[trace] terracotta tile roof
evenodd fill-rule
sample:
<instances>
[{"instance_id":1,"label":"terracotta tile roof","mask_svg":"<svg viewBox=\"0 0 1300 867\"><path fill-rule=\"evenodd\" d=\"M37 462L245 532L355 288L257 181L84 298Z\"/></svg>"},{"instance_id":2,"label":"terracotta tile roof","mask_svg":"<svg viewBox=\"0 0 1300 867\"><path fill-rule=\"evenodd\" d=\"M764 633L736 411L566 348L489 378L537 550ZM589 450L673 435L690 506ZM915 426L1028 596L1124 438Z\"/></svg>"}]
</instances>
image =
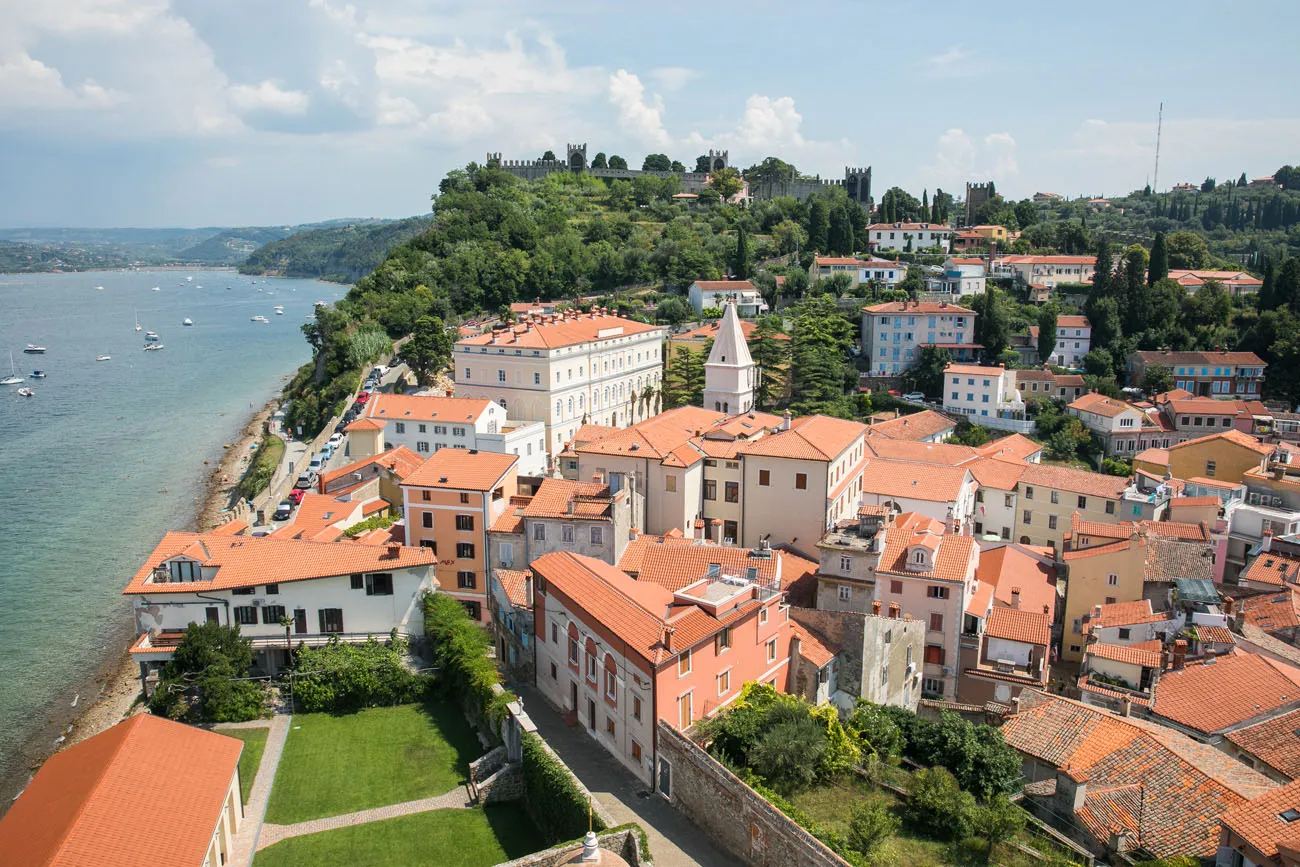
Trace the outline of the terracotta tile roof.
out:
<instances>
[{"instance_id":1,"label":"terracotta tile roof","mask_svg":"<svg viewBox=\"0 0 1300 867\"><path fill-rule=\"evenodd\" d=\"M379 498L368 501L340 501L329 495L309 493L304 495L290 522L275 529L270 535L277 538L300 539L322 542L337 541L348 527L363 520L367 511L366 506L373 503L368 512L373 513L391 507L388 502Z\"/></svg>"},{"instance_id":2,"label":"terracotta tile roof","mask_svg":"<svg viewBox=\"0 0 1300 867\"><path fill-rule=\"evenodd\" d=\"M459 347L491 345L495 336L501 348L525 348L552 349L661 331L659 327L607 314L582 313L568 316L557 315L553 317L523 321L509 328L502 335L486 334L459 339L455 344Z\"/></svg>"},{"instance_id":3,"label":"terracotta tile roof","mask_svg":"<svg viewBox=\"0 0 1300 867\"><path fill-rule=\"evenodd\" d=\"M961 314L974 314L972 310L947 302L932 302L892 301L862 307L862 311L874 314L893 314L897 313L928 314L952 313Z\"/></svg>"},{"instance_id":4,"label":"terracotta tile roof","mask_svg":"<svg viewBox=\"0 0 1300 867\"><path fill-rule=\"evenodd\" d=\"M1223 503L1218 496L1204 496L1202 497L1173 497L1169 502L1169 508L1190 507L1219 506Z\"/></svg>"},{"instance_id":5,"label":"terracotta tile roof","mask_svg":"<svg viewBox=\"0 0 1300 867\"><path fill-rule=\"evenodd\" d=\"M1244 621L1268 633L1274 633L1300 626L1300 593L1290 585L1280 588L1276 591L1240 599L1239 607Z\"/></svg>"},{"instance_id":6,"label":"terracotta tile roof","mask_svg":"<svg viewBox=\"0 0 1300 867\"><path fill-rule=\"evenodd\" d=\"M145 714L139 714L49 758L0 822L0 849L6 864L66 867L94 864L110 867L150 867L159 863L203 865L244 746L240 740Z\"/></svg>"},{"instance_id":7,"label":"terracotta tile roof","mask_svg":"<svg viewBox=\"0 0 1300 867\"><path fill-rule=\"evenodd\" d=\"M1048 616L1040 612L1021 609L995 607L991 612L985 625L985 633L990 637L1045 646L1051 645L1051 621Z\"/></svg>"},{"instance_id":8,"label":"terracotta tile roof","mask_svg":"<svg viewBox=\"0 0 1300 867\"><path fill-rule=\"evenodd\" d=\"M491 491L509 474L513 473L518 461L518 456L484 451L455 448L444 448L438 450L402 482L403 487L422 487L457 490Z\"/></svg>"},{"instance_id":9,"label":"terracotta tile roof","mask_svg":"<svg viewBox=\"0 0 1300 867\"><path fill-rule=\"evenodd\" d=\"M1136 837L1135 843L1159 857L1186 853L1214 855L1218 842L1218 816L1274 788L1269 780L1218 750L1154 723L1113 715L1101 709L1027 689L1020 694L1020 711L1008 718L1001 730L1006 742L1022 753L1088 779L1088 791L1078 820L1103 843L1108 842L1110 827L1126 823ZM1138 787L1140 800L1135 802L1131 787Z\"/></svg>"},{"instance_id":10,"label":"terracotta tile roof","mask_svg":"<svg viewBox=\"0 0 1300 867\"><path fill-rule=\"evenodd\" d=\"M1172 619L1170 614L1163 612L1153 612L1150 600L1142 600L1113 603L1101 606L1101 616L1090 616L1085 619L1084 630L1085 634L1091 629L1138 625Z\"/></svg>"},{"instance_id":11,"label":"terracotta tile roof","mask_svg":"<svg viewBox=\"0 0 1300 867\"><path fill-rule=\"evenodd\" d=\"M1076 684L1079 690L1131 702L1132 705L1149 708L1151 704L1150 700L1134 692L1111 687L1100 682L1094 682L1086 675L1082 675L1077 679Z\"/></svg>"},{"instance_id":12,"label":"terracotta tile roof","mask_svg":"<svg viewBox=\"0 0 1300 867\"><path fill-rule=\"evenodd\" d=\"M1158 396L1167 398L1164 402L1176 413L1192 413L1206 415L1249 417L1253 415L1251 403L1243 400L1235 399L1226 400L1207 397Z\"/></svg>"},{"instance_id":13,"label":"terracotta tile roof","mask_svg":"<svg viewBox=\"0 0 1300 867\"><path fill-rule=\"evenodd\" d=\"M1265 367L1266 363L1253 352L1205 351L1189 351L1167 352L1160 350L1136 352L1146 365L1160 364L1165 366L1188 365L1196 365L1211 366L1215 364L1236 364Z\"/></svg>"},{"instance_id":14,"label":"terracotta tile roof","mask_svg":"<svg viewBox=\"0 0 1300 867\"><path fill-rule=\"evenodd\" d=\"M372 465L377 465L390 471L399 481L404 479L424 462L425 458L405 446L398 446L370 457L363 458L345 466L324 474L320 478L320 484L326 486L332 481L352 474Z\"/></svg>"},{"instance_id":15,"label":"terracotta tile roof","mask_svg":"<svg viewBox=\"0 0 1300 867\"><path fill-rule=\"evenodd\" d=\"M1081 412L1086 412L1109 418L1114 418L1125 412L1130 411L1141 414L1138 408L1128 403L1114 399L1098 393L1089 393L1081 396L1069 404L1069 408Z\"/></svg>"},{"instance_id":16,"label":"terracotta tile roof","mask_svg":"<svg viewBox=\"0 0 1300 867\"><path fill-rule=\"evenodd\" d=\"M984 260L980 258L961 258L955 257L950 260L955 264L960 265L980 265L984 264Z\"/></svg>"},{"instance_id":17,"label":"terracotta tile roof","mask_svg":"<svg viewBox=\"0 0 1300 867\"><path fill-rule=\"evenodd\" d=\"M862 493L886 497L907 498L932 502L953 502L958 498L970 474L964 467L937 466L903 461L868 460L862 472Z\"/></svg>"},{"instance_id":18,"label":"terracotta tile roof","mask_svg":"<svg viewBox=\"0 0 1300 867\"><path fill-rule=\"evenodd\" d=\"M642 582L651 582L674 592L705 577L711 565L718 564L723 574L745 577L751 567L756 570L756 579L760 584L769 585L775 581L779 571L783 575L789 553L774 551L767 557L756 556L752 549L735 546L711 544L680 544L671 541L663 542L657 537L643 534L627 545L618 567Z\"/></svg>"},{"instance_id":19,"label":"terracotta tile roof","mask_svg":"<svg viewBox=\"0 0 1300 867\"><path fill-rule=\"evenodd\" d=\"M902 222L898 223L879 223L867 225L864 231L919 231L952 232L951 226L941 223Z\"/></svg>"},{"instance_id":20,"label":"terracotta tile roof","mask_svg":"<svg viewBox=\"0 0 1300 867\"><path fill-rule=\"evenodd\" d=\"M724 414L697 407L685 406L663 412L637 424L596 440L575 446L574 450L580 454L632 455L659 461L688 444L690 440L727 418Z\"/></svg>"},{"instance_id":21,"label":"terracotta tile roof","mask_svg":"<svg viewBox=\"0 0 1300 867\"><path fill-rule=\"evenodd\" d=\"M813 266L818 267L822 265L850 265L855 266L860 264L860 260L852 257L815 257Z\"/></svg>"},{"instance_id":22,"label":"terracotta tile roof","mask_svg":"<svg viewBox=\"0 0 1300 867\"><path fill-rule=\"evenodd\" d=\"M1128 478L1100 474L1071 468L1030 463L1026 465L1020 484L1053 488L1080 494L1115 499L1120 498L1128 483Z\"/></svg>"},{"instance_id":23,"label":"terracotta tile roof","mask_svg":"<svg viewBox=\"0 0 1300 867\"><path fill-rule=\"evenodd\" d=\"M952 466L958 466L975 460L979 455L975 449L961 445L876 438L868 441L868 448L882 459Z\"/></svg>"},{"instance_id":24,"label":"terracotta tile roof","mask_svg":"<svg viewBox=\"0 0 1300 867\"><path fill-rule=\"evenodd\" d=\"M1245 286L1262 287L1263 281L1243 271L1198 270L1184 269L1170 269L1168 277L1186 286L1201 286L1208 280L1215 280L1227 286Z\"/></svg>"},{"instance_id":25,"label":"terracotta tile roof","mask_svg":"<svg viewBox=\"0 0 1300 867\"><path fill-rule=\"evenodd\" d=\"M1007 372L1005 368L1000 365L995 366L971 364L949 363L945 368L945 373L956 373L965 375L984 376L992 377L999 376Z\"/></svg>"},{"instance_id":26,"label":"terracotta tile roof","mask_svg":"<svg viewBox=\"0 0 1300 867\"><path fill-rule=\"evenodd\" d=\"M1170 452L1208 443L1213 441L1228 442L1248 449L1262 456L1271 455L1274 447L1262 443L1256 438L1235 429L1227 430L1186 441L1170 447Z\"/></svg>"},{"instance_id":27,"label":"terracotta tile roof","mask_svg":"<svg viewBox=\"0 0 1300 867\"><path fill-rule=\"evenodd\" d=\"M814 606L817 585L816 574L819 568L819 563L800 555L786 546L777 546L782 558L781 577L781 588L786 594L786 603L793 606L810 608Z\"/></svg>"},{"instance_id":28,"label":"terracotta tile roof","mask_svg":"<svg viewBox=\"0 0 1300 867\"><path fill-rule=\"evenodd\" d=\"M1209 542L1212 536L1207 527L1202 523L1190 523L1170 521L1153 522L1149 521L1140 521L1139 525L1145 533L1155 536L1186 541ZM1206 504L1219 502L1217 497L1199 498L1206 500Z\"/></svg>"},{"instance_id":29,"label":"terracotta tile roof","mask_svg":"<svg viewBox=\"0 0 1300 867\"><path fill-rule=\"evenodd\" d=\"M1009 265L1020 264L1085 265L1095 267L1096 256L1072 255L1007 255L995 260L994 265L1003 264Z\"/></svg>"},{"instance_id":30,"label":"terracotta tile roof","mask_svg":"<svg viewBox=\"0 0 1300 867\"><path fill-rule=\"evenodd\" d=\"M893 420L873 423L868 430L868 437L885 437L898 440L921 441L956 428L956 422L940 413L932 410L924 410Z\"/></svg>"},{"instance_id":31,"label":"terracotta tile roof","mask_svg":"<svg viewBox=\"0 0 1300 867\"><path fill-rule=\"evenodd\" d=\"M792 631L794 636L800 640L800 656L819 669L825 666L835 658L836 653L828 648L815 634L806 628L797 625Z\"/></svg>"},{"instance_id":32,"label":"terracotta tile roof","mask_svg":"<svg viewBox=\"0 0 1300 867\"><path fill-rule=\"evenodd\" d=\"M1295 683L1261 656L1238 651L1215 658L1212 662L1189 663L1183 669L1165 672L1158 685L1152 710L1155 714L1199 732L1215 733L1250 719L1300 701L1300 690Z\"/></svg>"},{"instance_id":33,"label":"terracotta tile roof","mask_svg":"<svg viewBox=\"0 0 1300 867\"><path fill-rule=\"evenodd\" d=\"M1127 540L1134 534L1136 527L1134 523L1127 521L1121 521L1114 523L1106 523L1084 519L1076 512L1071 515L1071 534L1074 541L1079 544L1083 544L1084 539L1090 540L1094 537L1104 539Z\"/></svg>"},{"instance_id":34,"label":"terracotta tile roof","mask_svg":"<svg viewBox=\"0 0 1300 867\"><path fill-rule=\"evenodd\" d=\"M1062 557L1066 562L1128 551L1133 543L1127 540L1121 540L1101 545L1078 549L1069 549L1063 552Z\"/></svg>"},{"instance_id":35,"label":"terracotta tile roof","mask_svg":"<svg viewBox=\"0 0 1300 867\"><path fill-rule=\"evenodd\" d=\"M740 451L747 455L792 458L805 460L826 461L834 460L866 432L867 426L858 422L818 415L799 418L793 421L790 429L769 434L744 445Z\"/></svg>"},{"instance_id":36,"label":"terracotta tile roof","mask_svg":"<svg viewBox=\"0 0 1300 867\"><path fill-rule=\"evenodd\" d=\"M1161 668L1161 643L1157 640L1131 645L1120 645L1098 642L1088 644L1085 648L1085 656L1093 656L1114 661L1152 668Z\"/></svg>"},{"instance_id":37,"label":"terracotta tile roof","mask_svg":"<svg viewBox=\"0 0 1300 867\"><path fill-rule=\"evenodd\" d=\"M344 428L345 432L372 430L382 430L386 426L385 422L377 420L361 417L350 423Z\"/></svg>"},{"instance_id":38,"label":"terracotta tile roof","mask_svg":"<svg viewBox=\"0 0 1300 867\"><path fill-rule=\"evenodd\" d=\"M493 574L501 585L510 604L518 609L531 609L525 591L525 579L529 576L526 571L497 568L493 570Z\"/></svg>"},{"instance_id":39,"label":"terracotta tile roof","mask_svg":"<svg viewBox=\"0 0 1300 867\"><path fill-rule=\"evenodd\" d=\"M1293 780L1300 777L1300 722L1300 710L1296 710L1250 726L1229 732L1225 736L1226 740Z\"/></svg>"},{"instance_id":40,"label":"terracotta tile roof","mask_svg":"<svg viewBox=\"0 0 1300 867\"><path fill-rule=\"evenodd\" d=\"M244 521L236 520L231 520L210 531L214 535L242 535L248 530L250 525Z\"/></svg>"},{"instance_id":41,"label":"terracotta tile roof","mask_svg":"<svg viewBox=\"0 0 1300 867\"><path fill-rule=\"evenodd\" d=\"M716 281L698 280L691 283L706 291L725 291L729 292L754 291L755 288L751 282L746 280L722 280Z\"/></svg>"},{"instance_id":42,"label":"terracotta tile roof","mask_svg":"<svg viewBox=\"0 0 1300 867\"><path fill-rule=\"evenodd\" d=\"M531 502L532 496L517 495L510 497L510 502L489 528L488 532L496 534L522 535L525 531L525 524L523 514L524 508Z\"/></svg>"},{"instance_id":43,"label":"terracotta tile roof","mask_svg":"<svg viewBox=\"0 0 1300 867\"><path fill-rule=\"evenodd\" d=\"M1015 490L1020 479L1023 474L1024 464L1002 459L985 458L975 461L966 466L981 487L1010 492Z\"/></svg>"},{"instance_id":44,"label":"terracotta tile roof","mask_svg":"<svg viewBox=\"0 0 1300 867\"><path fill-rule=\"evenodd\" d=\"M977 564L978 544L969 536L939 535L943 527L938 522L912 513L903 513L896 517L894 525L885 531L885 546L878 565L878 572L941 580L964 581ZM929 572L910 571L907 567L907 553L912 545L938 541L937 553L932 557L933 569Z\"/></svg>"},{"instance_id":45,"label":"terracotta tile roof","mask_svg":"<svg viewBox=\"0 0 1300 867\"><path fill-rule=\"evenodd\" d=\"M1181 578L1199 578L1212 580L1214 576L1214 551L1208 544L1167 538L1148 538L1144 577L1144 581L1171 582Z\"/></svg>"},{"instance_id":46,"label":"terracotta tile roof","mask_svg":"<svg viewBox=\"0 0 1300 867\"><path fill-rule=\"evenodd\" d=\"M1280 845L1292 850L1300 845L1300 827L1282 818L1282 814L1291 810L1300 811L1300 782L1292 782L1246 804L1240 805L1226 812L1221 818L1222 823L1267 858L1278 858Z\"/></svg>"},{"instance_id":47,"label":"terracotta tile roof","mask_svg":"<svg viewBox=\"0 0 1300 867\"><path fill-rule=\"evenodd\" d=\"M1012 589L1019 590L1021 609L1041 613L1046 605L1049 620L1055 613L1057 598L1057 574L1049 553L1044 553L1045 563L1031 553L1041 549L1008 543L981 551L976 572L981 587L987 586L993 589L992 597L995 605L1010 608L1013 604ZM978 616L983 617L982 610Z\"/></svg>"},{"instance_id":48,"label":"terracotta tile roof","mask_svg":"<svg viewBox=\"0 0 1300 867\"><path fill-rule=\"evenodd\" d=\"M616 497L610 493L609 485L597 483L572 481L563 479L547 478L541 484L530 501L524 508L522 513L525 518L555 518L597 520L612 520L612 509Z\"/></svg>"},{"instance_id":49,"label":"terracotta tile roof","mask_svg":"<svg viewBox=\"0 0 1300 867\"><path fill-rule=\"evenodd\" d=\"M1079 315L1060 315L1057 319L1057 323L1058 329L1067 327L1072 328L1090 328L1091 326L1087 317Z\"/></svg>"},{"instance_id":50,"label":"terracotta tile roof","mask_svg":"<svg viewBox=\"0 0 1300 867\"><path fill-rule=\"evenodd\" d=\"M439 421L453 423L473 424L487 411L492 401L482 398L374 393L366 405L364 417L379 421Z\"/></svg>"},{"instance_id":51,"label":"terracotta tile roof","mask_svg":"<svg viewBox=\"0 0 1300 867\"><path fill-rule=\"evenodd\" d=\"M1021 460L1025 460L1043 451L1043 446L1033 440L1018 433L1014 433L989 442L977 448L978 453L986 457L1015 458Z\"/></svg>"},{"instance_id":52,"label":"terracotta tile roof","mask_svg":"<svg viewBox=\"0 0 1300 867\"><path fill-rule=\"evenodd\" d=\"M436 558L430 549L395 546L381 548L343 543L327 543L273 537L245 537L172 531L167 533L123 591L123 595L203 592L337 576L370 571L388 571L434 565ZM149 582L154 568L182 554L198 561L204 568L216 569L212 580L160 583Z\"/></svg>"}]
</instances>

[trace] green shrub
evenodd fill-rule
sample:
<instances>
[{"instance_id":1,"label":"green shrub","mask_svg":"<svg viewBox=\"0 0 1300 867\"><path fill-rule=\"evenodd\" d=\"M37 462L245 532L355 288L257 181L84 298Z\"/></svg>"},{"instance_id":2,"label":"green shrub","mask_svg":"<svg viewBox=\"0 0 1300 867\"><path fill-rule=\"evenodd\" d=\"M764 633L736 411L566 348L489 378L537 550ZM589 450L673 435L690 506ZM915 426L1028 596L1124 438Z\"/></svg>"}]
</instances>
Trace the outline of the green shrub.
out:
<instances>
[{"instance_id":1,"label":"green shrub","mask_svg":"<svg viewBox=\"0 0 1300 867\"><path fill-rule=\"evenodd\" d=\"M809 717L782 722L766 730L749 750L749 765L780 792L787 794L808 787L817 778L817 767L827 749L826 731L816 722Z\"/></svg>"},{"instance_id":2,"label":"green shrub","mask_svg":"<svg viewBox=\"0 0 1300 867\"><path fill-rule=\"evenodd\" d=\"M881 843L899 830L900 824L896 817L889 811L887 801L882 798L871 798L853 806L850 811L848 841L850 846L865 855L871 855Z\"/></svg>"},{"instance_id":3,"label":"green shrub","mask_svg":"<svg viewBox=\"0 0 1300 867\"><path fill-rule=\"evenodd\" d=\"M285 450L285 442L279 437L268 433L263 435L252 461L236 487L239 495L250 501L267 489L280 463Z\"/></svg>"},{"instance_id":4,"label":"green shrub","mask_svg":"<svg viewBox=\"0 0 1300 867\"><path fill-rule=\"evenodd\" d=\"M936 839L947 840L960 840L970 833L975 801L971 793L962 791L953 775L944 768L920 769L912 775L909 800L906 812L909 822Z\"/></svg>"},{"instance_id":5,"label":"green shrub","mask_svg":"<svg viewBox=\"0 0 1300 867\"><path fill-rule=\"evenodd\" d=\"M475 703L485 718L494 723L503 718L508 704L516 699L509 691L498 692L493 688L501 684L499 672L489 654L491 639L486 631L470 619L464 607L452 597L437 593L427 593L423 599L425 634L432 648L435 666L439 671L438 684L444 691Z\"/></svg>"},{"instance_id":6,"label":"green shrub","mask_svg":"<svg viewBox=\"0 0 1300 867\"><path fill-rule=\"evenodd\" d=\"M525 733L522 737L522 759L521 768L524 786L524 797L526 809L548 844L579 838L587 832L589 820L592 829L598 832L605 830L605 824L593 813L587 799L566 767L550 754L539 737L533 733Z\"/></svg>"},{"instance_id":7,"label":"green shrub","mask_svg":"<svg viewBox=\"0 0 1300 867\"><path fill-rule=\"evenodd\" d=\"M314 648L304 647L298 651L295 664L294 699L299 710L309 713L354 711L366 707L400 704L416 700L423 696L429 678L411 674L402 663L407 644L405 640L394 638L387 647L372 638L363 644L342 643L335 635L326 645Z\"/></svg>"},{"instance_id":8,"label":"green shrub","mask_svg":"<svg viewBox=\"0 0 1300 867\"><path fill-rule=\"evenodd\" d=\"M904 738L903 732L898 723L882 707L860 698L847 722L847 728L853 733L864 752L872 754L881 759L896 757L902 753Z\"/></svg>"},{"instance_id":9,"label":"green shrub","mask_svg":"<svg viewBox=\"0 0 1300 867\"><path fill-rule=\"evenodd\" d=\"M154 714L185 722L232 722L253 720L265 714L265 690L261 682L236 679L247 675L254 659L250 640L242 637L237 627L207 622L201 624L190 624L170 661L162 668L158 685L149 702L150 709Z\"/></svg>"},{"instance_id":10,"label":"green shrub","mask_svg":"<svg viewBox=\"0 0 1300 867\"><path fill-rule=\"evenodd\" d=\"M381 512L345 529L342 534L350 539L367 532L377 529L386 529L399 520L400 515L396 511L386 514Z\"/></svg>"}]
</instances>

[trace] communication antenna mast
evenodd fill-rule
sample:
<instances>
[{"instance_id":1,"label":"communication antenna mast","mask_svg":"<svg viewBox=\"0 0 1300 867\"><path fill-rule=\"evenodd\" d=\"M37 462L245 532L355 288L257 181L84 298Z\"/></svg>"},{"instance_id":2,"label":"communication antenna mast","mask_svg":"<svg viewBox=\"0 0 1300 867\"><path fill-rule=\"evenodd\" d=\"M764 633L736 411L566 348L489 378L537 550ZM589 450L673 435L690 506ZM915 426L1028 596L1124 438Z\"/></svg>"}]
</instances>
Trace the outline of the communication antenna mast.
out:
<instances>
[{"instance_id":1,"label":"communication antenna mast","mask_svg":"<svg viewBox=\"0 0 1300 867\"><path fill-rule=\"evenodd\" d=\"M1158 192L1158 175L1160 148L1162 128L1163 102L1161 102L1159 108L1156 149L1155 154L1155 163L1153 175L1153 185L1152 183L1153 192Z\"/></svg>"}]
</instances>

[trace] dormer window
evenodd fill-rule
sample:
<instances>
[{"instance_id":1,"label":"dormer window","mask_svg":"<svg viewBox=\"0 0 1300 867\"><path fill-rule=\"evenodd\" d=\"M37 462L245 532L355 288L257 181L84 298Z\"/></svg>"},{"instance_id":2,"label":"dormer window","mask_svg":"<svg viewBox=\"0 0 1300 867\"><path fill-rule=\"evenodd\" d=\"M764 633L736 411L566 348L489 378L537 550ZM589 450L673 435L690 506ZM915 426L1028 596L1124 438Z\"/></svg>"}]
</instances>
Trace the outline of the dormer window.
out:
<instances>
[{"instance_id":1,"label":"dormer window","mask_svg":"<svg viewBox=\"0 0 1300 867\"><path fill-rule=\"evenodd\" d=\"M199 581L201 577L201 564L192 560L176 560L166 564L172 582L186 582Z\"/></svg>"}]
</instances>

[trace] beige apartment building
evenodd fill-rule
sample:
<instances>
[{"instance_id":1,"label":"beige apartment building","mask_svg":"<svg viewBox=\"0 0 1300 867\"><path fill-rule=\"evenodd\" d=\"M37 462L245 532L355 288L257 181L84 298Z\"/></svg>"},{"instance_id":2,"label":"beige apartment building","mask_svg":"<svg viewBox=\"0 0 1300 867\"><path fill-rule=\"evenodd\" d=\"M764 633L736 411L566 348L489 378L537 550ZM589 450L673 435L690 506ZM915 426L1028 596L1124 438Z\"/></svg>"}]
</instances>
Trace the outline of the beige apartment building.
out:
<instances>
[{"instance_id":1,"label":"beige apartment building","mask_svg":"<svg viewBox=\"0 0 1300 867\"><path fill-rule=\"evenodd\" d=\"M547 315L533 314L514 325L458 340L453 353L455 396L486 398L502 406L513 420L544 422L548 452L556 455L584 423L624 427L653 416L659 406L663 367L661 328L612 315L595 307L589 312L570 311Z\"/></svg>"},{"instance_id":2,"label":"beige apartment building","mask_svg":"<svg viewBox=\"0 0 1300 867\"><path fill-rule=\"evenodd\" d=\"M1062 550L1065 536L1070 528L1071 515L1077 511L1084 520L1112 524L1120 522L1120 505L1128 482L1127 478L1100 474L1064 467L1026 464L1017 482L1016 499L1019 513L1012 534L1020 544L1048 546L1057 551Z\"/></svg>"}]
</instances>

